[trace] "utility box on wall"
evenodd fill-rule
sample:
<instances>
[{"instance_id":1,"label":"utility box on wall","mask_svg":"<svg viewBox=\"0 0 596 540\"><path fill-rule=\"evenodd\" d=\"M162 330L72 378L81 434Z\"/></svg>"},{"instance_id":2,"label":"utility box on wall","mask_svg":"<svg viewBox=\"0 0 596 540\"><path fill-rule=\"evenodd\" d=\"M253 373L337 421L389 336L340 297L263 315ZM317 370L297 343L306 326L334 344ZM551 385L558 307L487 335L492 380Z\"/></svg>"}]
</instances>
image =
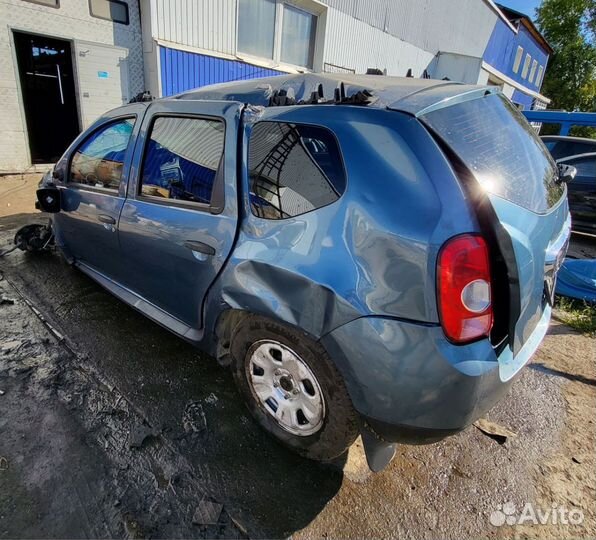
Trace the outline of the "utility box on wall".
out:
<instances>
[{"instance_id":1,"label":"utility box on wall","mask_svg":"<svg viewBox=\"0 0 596 540\"><path fill-rule=\"evenodd\" d=\"M106 111L128 102L132 96L129 90L129 53L127 49L113 46L79 41L75 41L75 48L76 66L80 106L83 128L87 127Z\"/></svg>"}]
</instances>

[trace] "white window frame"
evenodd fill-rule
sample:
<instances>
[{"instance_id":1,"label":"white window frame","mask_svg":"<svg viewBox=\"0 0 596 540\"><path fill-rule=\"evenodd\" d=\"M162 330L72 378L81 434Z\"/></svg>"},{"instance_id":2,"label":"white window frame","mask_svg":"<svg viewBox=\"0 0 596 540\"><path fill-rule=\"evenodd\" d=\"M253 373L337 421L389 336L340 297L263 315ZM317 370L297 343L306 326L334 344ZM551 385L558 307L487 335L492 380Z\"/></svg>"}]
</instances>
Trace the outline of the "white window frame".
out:
<instances>
[{"instance_id":1,"label":"white window frame","mask_svg":"<svg viewBox=\"0 0 596 540\"><path fill-rule=\"evenodd\" d=\"M524 79L526 79L528 75L528 72L530 68L531 61L532 59L530 53L526 54L523 66L521 77Z\"/></svg>"},{"instance_id":2,"label":"white window frame","mask_svg":"<svg viewBox=\"0 0 596 540\"><path fill-rule=\"evenodd\" d=\"M524 50L522 46L518 46L517 49L514 61L513 67L513 71L514 73L518 73L523 55Z\"/></svg>"},{"instance_id":3,"label":"white window frame","mask_svg":"<svg viewBox=\"0 0 596 540\"><path fill-rule=\"evenodd\" d=\"M537 60L533 60L532 65L530 72L529 81L531 83L533 83L535 77L538 64Z\"/></svg>"},{"instance_id":4,"label":"white window frame","mask_svg":"<svg viewBox=\"0 0 596 540\"><path fill-rule=\"evenodd\" d=\"M320 37L323 30L322 26L325 6L317 9L318 3L316 4L310 0L276 0L276 4L274 32L273 59L265 57L260 57L241 51L238 46L238 40L239 34L238 29L240 24L239 17L239 2L237 2L236 19L236 56L241 59L249 62L268 67L292 71L311 71L315 70ZM311 66L301 66L281 61L282 36L284 5L288 5L312 15L316 18L314 41L314 46Z\"/></svg>"},{"instance_id":5,"label":"white window frame","mask_svg":"<svg viewBox=\"0 0 596 540\"><path fill-rule=\"evenodd\" d=\"M544 66L542 65L540 65L538 69L538 73L535 82L536 86L540 87L542 80L542 79L544 72Z\"/></svg>"}]
</instances>

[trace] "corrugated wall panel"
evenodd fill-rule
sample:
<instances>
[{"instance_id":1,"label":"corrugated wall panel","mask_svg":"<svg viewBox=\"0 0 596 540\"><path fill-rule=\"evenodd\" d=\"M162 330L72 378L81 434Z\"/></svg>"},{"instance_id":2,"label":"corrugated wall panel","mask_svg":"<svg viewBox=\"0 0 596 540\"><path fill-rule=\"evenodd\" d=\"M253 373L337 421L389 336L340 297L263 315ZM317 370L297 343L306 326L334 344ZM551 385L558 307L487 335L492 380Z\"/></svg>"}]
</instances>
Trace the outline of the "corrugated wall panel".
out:
<instances>
[{"instance_id":1,"label":"corrugated wall panel","mask_svg":"<svg viewBox=\"0 0 596 540\"><path fill-rule=\"evenodd\" d=\"M340 11L329 7L328 12L325 45L324 62L330 64L353 70L357 73L365 73L368 68L387 69L388 75L406 76L408 69L412 68L414 76L420 76L433 60L434 55L354 18ZM352 39L352 36L358 36L358 40Z\"/></svg>"},{"instance_id":2,"label":"corrugated wall panel","mask_svg":"<svg viewBox=\"0 0 596 540\"><path fill-rule=\"evenodd\" d=\"M321 0L322 3L339 10L351 16L356 17L358 4L358 0Z\"/></svg>"},{"instance_id":3,"label":"corrugated wall panel","mask_svg":"<svg viewBox=\"0 0 596 540\"><path fill-rule=\"evenodd\" d=\"M388 8L388 0L368 0L365 2L358 0L356 4L355 17L356 18L378 29L385 31L385 25Z\"/></svg>"},{"instance_id":4,"label":"corrugated wall panel","mask_svg":"<svg viewBox=\"0 0 596 540\"><path fill-rule=\"evenodd\" d=\"M323 3L355 20L434 54L441 51L479 56L483 53L498 16L484 0L322 0ZM158 22L154 37L175 43L232 55L236 53L236 24L237 0L158 0L153 5ZM347 30L335 35L344 44L348 41L356 43L365 48L371 45L359 34L349 34Z\"/></svg>"},{"instance_id":5,"label":"corrugated wall panel","mask_svg":"<svg viewBox=\"0 0 596 540\"><path fill-rule=\"evenodd\" d=\"M481 0L322 0L323 3L375 28L434 54L440 51L444 51L475 56L481 56L485 48L495 23L498 17L485 1ZM360 45L366 46L367 42L359 38ZM353 39L349 36L345 39Z\"/></svg>"},{"instance_id":6,"label":"corrugated wall panel","mask_svg":"<svg viewBox=\"0 0 596 540\"><path fill-rule=\"evenodd\" d=\"M517 104L522 106L522 110L531 110L534 99L530 96L516 89L515 89L511 98L513 102Z\"/></svg>"},{"instance_id":7,"label":"corrugated wall panel","mask_svg":"<svg viewBox=\"0 0 596 540\"><path fill-rule=\"evenodd\" d=\"M231 81L279 75L284 74L279 71L252 65L243 62L224 59L160 46L159 51L160 55L162 91L164 96L172 95L205 85Z\"/></svg>"},{"instance_id":8,"label":"corrugated wall panel","mask_svg":"<svg viewBox=\"0 0 596 540\"><path fill-rule=\"evenodd\" d=\"M229 54L235 54L236 24L236 17L237 5L236 0L159 0L152 5L157 14L158 23L153 37L167 41L193 47Z\"/></svg>"},{"instance_id":9,"label":"corrugated wall panel","mask_svg":"<svg viewBox=\"0 0 596 540\"><path fill-rule=\"evenodd\" d=\"M346 51L351 51L349 58L338 65L371 67L375 63L401 73L403 66L418 65L420 55L417 51L421 49L433 55L441 51L481 57L498 17L485 0L321 0L328 5L328 18L339 12L346 23L343 27L328 25L325 41L332 51L325 51L325 62L334 63L330 58L347 57ZM238 0L153 0L158 22L154 37L170 42L233 56L236 52L236 19ZM379 50L379 43L397 47L393 55L399 54L401 58L384 58L390 53Z\"/></svg>"}]
</instances>

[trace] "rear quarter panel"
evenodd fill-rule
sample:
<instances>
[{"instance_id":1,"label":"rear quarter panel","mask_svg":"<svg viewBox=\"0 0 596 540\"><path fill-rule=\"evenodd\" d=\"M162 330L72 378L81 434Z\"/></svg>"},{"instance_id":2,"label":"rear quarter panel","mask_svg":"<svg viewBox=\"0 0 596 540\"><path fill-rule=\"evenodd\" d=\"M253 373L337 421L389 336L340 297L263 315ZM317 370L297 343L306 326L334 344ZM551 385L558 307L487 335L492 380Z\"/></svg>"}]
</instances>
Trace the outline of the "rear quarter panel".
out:
<instances>
[{"instance_id":1,"label":"rear quarter panel","mask_svg":"<svg viewBox=\"0 0 596 540\"><path fill-rule=\"evenodd\" d=\"M435 264L437 252L445 240L460 233L479 229L453 172L436 144L415 118L401 113L347 106L270 107L261 113L257 120L312 124L328 128L336 135L343 155L347 177L347 190L335 203L296 217L277 221L255 217L250 211L247 166L247 146L253 123L248 121L244 130L240 176L242 217L235 249L210 295L208 308L218 313L227 306L280 319L318 337L349 321L362 316L380 315L438 324L435 295Z\"/></svg>"}]
</instances>

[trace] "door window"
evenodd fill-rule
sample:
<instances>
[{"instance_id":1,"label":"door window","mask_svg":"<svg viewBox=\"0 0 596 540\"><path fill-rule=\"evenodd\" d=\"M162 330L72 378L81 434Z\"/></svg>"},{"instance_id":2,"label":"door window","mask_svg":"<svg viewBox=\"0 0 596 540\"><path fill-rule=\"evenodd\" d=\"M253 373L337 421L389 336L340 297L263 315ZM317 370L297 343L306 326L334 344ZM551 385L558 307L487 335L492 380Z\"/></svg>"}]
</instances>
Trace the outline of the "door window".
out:
<instances>
[{"instance_id":1,"label":"door window","mask_svg":"<svg viewBox=\"0 0 596 540\"><path fill-rule=\"evenodd\" d=\"M153 124L145 151L142 170L140 194L151 198L184 201L193 204L210 204L214 184L224 149L224 125L221 121L196 118L158 117Z\"/></svg>"},{"instance_id":2,"label":"door window","mask_svg":"<svg viewBox=\"0 0 596 540\"><path fill-rule=\"evenodd\" d=\"M596 152L596 141L592 141L588 140L584 141L578 141L570 139L553 140L550 146L546 144L555 160L556 160L584 153Z\"/></svg>"},{"instance_id":3,"label":"door window","mask_svg":"<svg viewBox=\"0 0 596 540\"><path fill-rule=\"evenodd\" d=\"M73 156L70 169L70 181L80 184L107 189L117 193L121 180L126 153L134 125L134 118L128 118L108 124L95 131L78 147Z\"/></svg>"},{"instance_id":4,"label":"door window","mask_svg":"<svg viewBox=\"0 0 596 540\"><path fill-rule=\"evenodd\" d=\"M255 125L251 133L249 149L250 200L253 215L268 219L282 219L300 215L332 203L338 199L345 190L346 178L340 151L334 135L326 129L314 126L272 122L260 122Z\"/></svg>"}]
</instances>

